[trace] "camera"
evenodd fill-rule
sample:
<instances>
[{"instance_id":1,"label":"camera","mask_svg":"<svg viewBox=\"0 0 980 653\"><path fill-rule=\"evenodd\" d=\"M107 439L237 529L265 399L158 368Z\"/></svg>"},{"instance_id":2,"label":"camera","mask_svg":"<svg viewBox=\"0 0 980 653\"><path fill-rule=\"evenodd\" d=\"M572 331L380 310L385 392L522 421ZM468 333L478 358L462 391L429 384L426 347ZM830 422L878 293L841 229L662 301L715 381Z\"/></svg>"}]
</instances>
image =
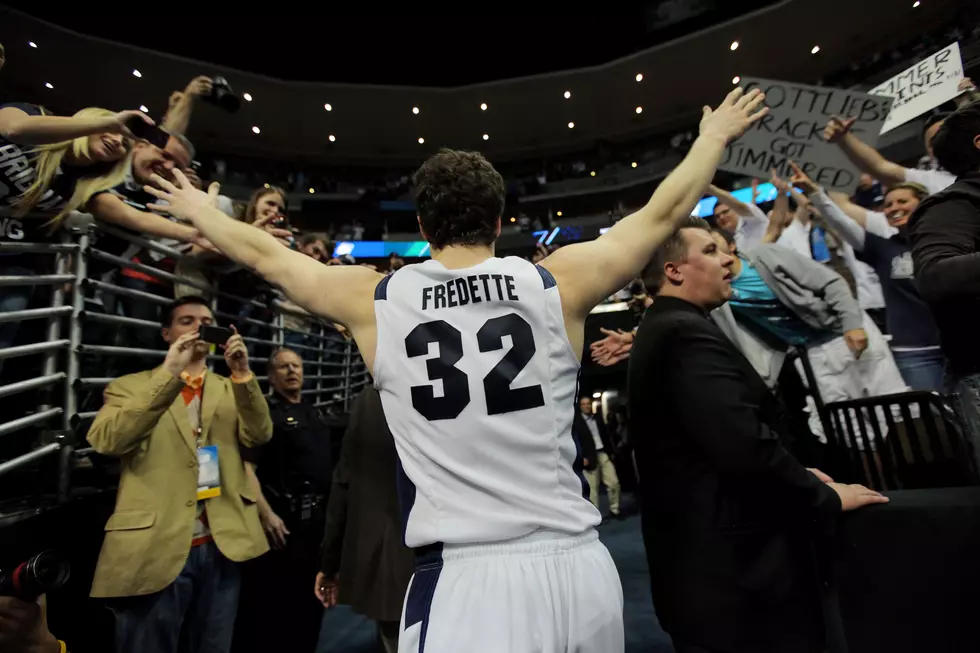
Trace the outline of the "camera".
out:
<instances>
[{"instance_id":1,"label":"camera","mask_svg":"<svg viewBox=\"0 0 980 653\"><path fill-rule=\"evenodd\" d=\"M230 113L235 113L240 108L241 102L240 98L234 93L231 86L227 80L220 76L215 76L212 80L212 88L210 94L202 97L202 99Z\"/></svg>"},{"instance_id":2,"label":"camera","mask_svg":"<svg viewBox=\"0 0 980 653\"><path fill-rule=\"evenodd\" d=\"M66 558L54 551L45 551L18 565L10 573L0 572L0 596L9 596L18 598L24 601L35 601L41 595L60 588L67 582L70 576L70 566Z\"/></svg>"}]
</instances>

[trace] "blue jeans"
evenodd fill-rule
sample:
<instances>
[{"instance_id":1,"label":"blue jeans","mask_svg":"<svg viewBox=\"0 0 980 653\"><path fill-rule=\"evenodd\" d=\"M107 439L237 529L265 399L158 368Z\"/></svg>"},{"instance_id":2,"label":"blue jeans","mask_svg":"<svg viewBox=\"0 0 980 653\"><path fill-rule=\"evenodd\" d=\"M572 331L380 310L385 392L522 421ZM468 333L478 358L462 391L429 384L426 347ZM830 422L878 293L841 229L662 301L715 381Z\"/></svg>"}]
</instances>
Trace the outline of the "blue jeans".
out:
<instances>
[{"instance_id":1,"label":"blue jeans","mask_svg":"<svg viewBox=\"0 0 980 653\"><path fill-rule=\"evenodd\" d=\"M238 565L223 556L212 541L192 548L184 567L173 583L163 590L151 595L110 600L110 606L116 617L116 651L122 653L229 653L231 646L240 588L240 571Z\"/></svg>"},{"instance_id":2,"label":"blue jeans","mask_svg":"<svg viewBox=\"0 0 980 653\"><path fill-rule=\"evenodd\" d=\"M944 386L944 376L946 360L941 350L937 348L923 351L892 351L893 357L906 384L910 386L912 390L927 390L941 392Z\"/></svg>"}]
</instances>

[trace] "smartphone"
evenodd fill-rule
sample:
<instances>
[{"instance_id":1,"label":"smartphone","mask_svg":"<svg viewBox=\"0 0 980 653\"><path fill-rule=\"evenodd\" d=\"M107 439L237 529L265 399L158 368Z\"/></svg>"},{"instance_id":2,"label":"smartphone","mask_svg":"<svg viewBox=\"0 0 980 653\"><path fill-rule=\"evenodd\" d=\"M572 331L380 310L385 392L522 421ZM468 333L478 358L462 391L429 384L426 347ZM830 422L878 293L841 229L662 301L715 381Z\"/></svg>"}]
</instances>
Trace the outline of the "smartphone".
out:
<instances>
[{"instance_id":1,"label":"smartphone","mask_svg":"<svg viewBox=\"0 0 980 653\"><path fill-rule=\"evenodd\" d=\"M234 331L229 328L221 327L210 325L205 325L200 328L200 338L202 341L218 345L222 345L226 343L228 339L234 335Z\"/></svg>"},{"instance_id":2,"label":"smartphone","mask_svg":"<svg viewBox=\"0 0 980 653\"><path fill-rule=\"evenodd\" d=\"M138 116L134 116L127 121L126 125L136 138L142 139L162 149L166 148L170 135L155 125L150 125Z\"/></svg>"}]
</instances>

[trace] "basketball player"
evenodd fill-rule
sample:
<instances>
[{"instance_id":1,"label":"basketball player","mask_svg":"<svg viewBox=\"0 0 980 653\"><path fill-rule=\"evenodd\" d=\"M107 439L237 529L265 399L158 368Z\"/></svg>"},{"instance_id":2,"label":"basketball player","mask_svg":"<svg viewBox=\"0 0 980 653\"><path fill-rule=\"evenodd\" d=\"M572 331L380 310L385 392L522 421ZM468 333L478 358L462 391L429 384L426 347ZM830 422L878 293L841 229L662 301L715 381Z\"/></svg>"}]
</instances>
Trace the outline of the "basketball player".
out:
<instances>
[{"instance_id":1,"label":"basketball player","mask_svg":"<svg viewBox=\"0 0 980 653\"><path fill-rule=\"evenodd\" d=\"M283 289L299 305L350 330L380 392L399 456L406 545L417 550L417 568L404 603L399 650L403 653L544 652L615 653L623 650L622 591L616 568L594 529L601 517L589 500L571 430L586 316L595 305L630 282L644 268L656 248L701 198L728 143L766 113L761 92L734 90L716 110L704 107L699 136L684 161L662 182L648 203L596 240L563 247L535 265L520 258L493 256L505 199L502 177L477 153L443 150L426 161L415 175L418 218L423 237L431 244L431 259L385 277L363 266L325 266L282 246L273 236L229 218L209 205L217 191L206 194L191 188L177 170L177 184L158 179L146 190L167 203L154 207L190 222L221 251Z\"/></svg>"}]
</instances>

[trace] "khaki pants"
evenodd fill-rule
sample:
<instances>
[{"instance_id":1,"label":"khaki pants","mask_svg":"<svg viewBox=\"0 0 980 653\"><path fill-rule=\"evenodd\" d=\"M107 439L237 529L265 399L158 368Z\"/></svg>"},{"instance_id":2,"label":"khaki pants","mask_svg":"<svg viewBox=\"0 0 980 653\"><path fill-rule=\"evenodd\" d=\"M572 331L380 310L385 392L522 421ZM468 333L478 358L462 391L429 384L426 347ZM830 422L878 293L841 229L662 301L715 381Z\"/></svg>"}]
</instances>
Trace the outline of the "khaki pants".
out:
<instances>
[{"instance_id":1,"label":"khaki pants","mask_svg":"<svg viewBox=\"0 0 980 653\"><path fill-rule=\"evenodd\" d=\"M620 484L615 467L610 457L604 452L599 452L596 468L592 470L584 470L584 474L590 487L590 500L598 509L599 505L599 480L606 486L610 507L610 512L614 515L618 515L620 511Z\"/></svg>"}]
</instances>

